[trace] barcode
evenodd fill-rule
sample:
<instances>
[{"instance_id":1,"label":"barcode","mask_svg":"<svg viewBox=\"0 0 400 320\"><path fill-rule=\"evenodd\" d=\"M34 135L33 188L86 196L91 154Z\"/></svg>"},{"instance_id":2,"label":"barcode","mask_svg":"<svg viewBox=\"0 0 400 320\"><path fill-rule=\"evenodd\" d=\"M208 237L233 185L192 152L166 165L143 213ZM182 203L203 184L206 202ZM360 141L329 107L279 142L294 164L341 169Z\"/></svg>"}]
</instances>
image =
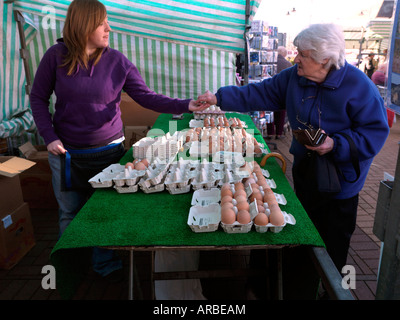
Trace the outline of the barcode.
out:
<instances>
[{"instance_id":1,"label":"barcode","mask_svg":"<svg viewBox=\"0 0 400 320\"><path fill-rule=\"evenodd\" d=\"M208 218L200 218L199 222L199 226L205 226L209 224L210 223L210 219Z\"/></svg>"}]
</instances>

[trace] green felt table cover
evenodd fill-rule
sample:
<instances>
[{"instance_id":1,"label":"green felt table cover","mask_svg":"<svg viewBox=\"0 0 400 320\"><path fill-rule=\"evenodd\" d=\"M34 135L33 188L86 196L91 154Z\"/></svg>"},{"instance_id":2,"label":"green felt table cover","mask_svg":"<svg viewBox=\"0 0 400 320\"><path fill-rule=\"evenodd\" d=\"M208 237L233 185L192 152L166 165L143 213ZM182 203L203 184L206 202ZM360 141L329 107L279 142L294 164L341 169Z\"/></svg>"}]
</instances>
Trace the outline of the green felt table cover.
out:
<instances>
[{"instance_id":1,"label":"green felt table cover","mask_svg":"<svg viewBox=\"0 0 400 320\"><path fill-rule=\"evenodd\" d=\"M287 205L280 205L282 210L293 215L297 221L295 225L286 225L280 233L274 233L269 231L265 233L257 233L253 228L250 232L241 234L237 233L233 234L225 233L220 227L216 232L198 233L193 232L187 224L193 191L185 194L172 195L166 190L162 192L146 194L139 189L136 193L119 194L113 188L97 189L65 231L55 246L51 254L52 263L56 267L58 279L69 275L69 279L81 269L76 264L90 263L87 259L77 262L78 252L83 252L87 249L94 246L127 246L138 247L171 246L175 247L196 246L225 246L229 247L240 246L275 245L301 245L324 246L323 241L295 195L290 185L282 171L280 161L270 158L264 168L268 170L277 187L274 192L284 195L287 201ZM169 130L172 135L175 130L183 130L189 127L189 122L194 116L190 114L185 114L182 120L173 121L170 114L162 114L157 119L149 135L166 134ZM254 137L266 147L264 140L249 116L244 114L232 113L226 117L236 117L246 122L249 131L254 130ZM121 165L133 160L132 147L120 161ZM259 163L261 158L255 158Z\"/></svg>"}]
</instances>

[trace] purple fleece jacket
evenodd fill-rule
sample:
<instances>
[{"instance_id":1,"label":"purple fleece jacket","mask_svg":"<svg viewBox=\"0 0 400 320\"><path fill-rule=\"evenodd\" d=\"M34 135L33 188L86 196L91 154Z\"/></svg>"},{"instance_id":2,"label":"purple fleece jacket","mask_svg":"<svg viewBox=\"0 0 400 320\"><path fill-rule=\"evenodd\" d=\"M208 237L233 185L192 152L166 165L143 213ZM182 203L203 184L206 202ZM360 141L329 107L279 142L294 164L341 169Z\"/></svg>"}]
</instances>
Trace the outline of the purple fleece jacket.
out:
<instances>
[{"instance_id":1,"label":"purple fleece jacket","mask_svg":"<svg viewBox=\"0 0 400 320\"><path fill-rule=\"evenodd\" d=\"M135 65L130 61L119 51L109 48L104 49L102 56L98 63L95 67L90 63L88 69L79 66L72 76L67 76L67 67L60 67L67 52L67 48L60 38L57 44L49 48L42 58L36 73L30 97L32 113L39 132L45 141L46 145L59 138L66 146L81 148L104 145L123 135L123 126L120 109L121 91L123 90L134 100L143 107L162 113L168 113L177 114L190 112L188 108L190 99L186 100L174 99L155 93L148 88ZM53 118L49 110L49 101L53 91L56 96L55 112Z\"/></svg>"}]
</instances>

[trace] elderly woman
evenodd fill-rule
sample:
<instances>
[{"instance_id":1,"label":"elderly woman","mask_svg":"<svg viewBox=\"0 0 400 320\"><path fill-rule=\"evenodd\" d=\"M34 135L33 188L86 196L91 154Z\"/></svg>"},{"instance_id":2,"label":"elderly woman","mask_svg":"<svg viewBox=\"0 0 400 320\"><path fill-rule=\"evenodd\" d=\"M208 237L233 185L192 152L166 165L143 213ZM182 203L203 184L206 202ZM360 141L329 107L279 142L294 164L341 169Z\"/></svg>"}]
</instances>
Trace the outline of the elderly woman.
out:
<instances>
[{"instance_id":1,"label":"elderly woman","mask_svg":"<svg viewBox=\"0 0 400 320\"><path fill-rule=\"evenodd\" d=\"M328 135L323 143L315 147L303 145L293 137L290 150L294 157L293 176L296 194L324 240L327 250L339 271L346 263L350 238L355 228L359 192L363 186L369 169L374 157L381 149L388 135L389 130L383 101L376 87L365 74L345 61L345 45L343 33L340 28L332 24L315 24L300 32L293 41L299 52L294 61L296 65L292 68L286 69L273 77L260 82L241 87L229 86L220 88L215 95L208 91L199 97L197 101L209 105L218 105L223 110L243 112L286 109L291 129L321 128ZM307 155L313 151L321 155L330 154L341 172L340 181L341 192L325 193L312 186L306 175L299 169L299 165L308 159ZM339 133L345 133L351 137L357 147L360 170L359 178L354 182L355 171L351 162L349 141Z\"/></svg>"}]
</instances>

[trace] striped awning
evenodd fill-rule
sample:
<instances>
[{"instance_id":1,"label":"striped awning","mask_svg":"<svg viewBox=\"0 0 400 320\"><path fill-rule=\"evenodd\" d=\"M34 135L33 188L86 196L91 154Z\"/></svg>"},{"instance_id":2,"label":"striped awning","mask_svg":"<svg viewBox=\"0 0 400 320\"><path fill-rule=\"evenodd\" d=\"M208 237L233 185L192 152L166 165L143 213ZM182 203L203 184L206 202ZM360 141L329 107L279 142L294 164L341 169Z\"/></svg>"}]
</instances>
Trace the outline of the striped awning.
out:
<instances>
[{"instance_id":1,"label":"striped awning","mask_svg":"<svg viewBox=\"0 0 400 320\"><path fill-rule=\"evenodd\" d=\"M122 33L159 40L164 40L183 44L235 52L244 52L244 46L243 36L246 20L246 0L209 0L205 1L191 0L132 0L128 1L102 1L107 8L109 21L115 33ZM14 1L14 8L21 11L43 16L54 13L56 19L64 20L71 0L63 0L61 1ZM261 0L250 0L250 22L255 13Z\"/></svg>"},{"instance_id":2,"label":"striped awning","mask_svg":"<svg viewBox=\"0 0 400 320\"><path fill-rule=\"evenodd\" d=\"M367 35L369 35L369 39L374 40L374 39L383 41L382 42L382 44L381 48L388 48L390 41L391 33L392 31L393 21L392 19L384 18L378 18L373 20L372 20L368 23L367 28Z\"/></svg>"},{"instance_id":3,"label":"striped awning","mask_svg":"<svg viewBox=\"0 0 400 320\"><path fill-rule=\"evenodd\" d=\"M221 86L235 84L235 68L236 53L244 52L244 41L246 0L207 0L202 1L184 0L132 0L130 1L102 1L107 7L108 17L112 30L110 41L110 46L123 52L138 68L147 85L156 92L177 98L195 98L206 90L216 91ZM0 9L2 20L0 38L3 53L0 57L0 96L2 108L0 114L0 138L14 136L35 128L30 111L28 96L25 91L26 80L23 63L19 52L20 46L19 33L12 13L17 10L22 13L25 20L23 27L29 53L29 70L33 76L45 51L61 36L67 9L71 1L45 1L11 1L3 4ZM251 0L249 24L262 0ZM15 116L24 114L24 121L16 122ZM53 96L50 106L51 112L55 101ZM55 19L48 19L49 15Z\"/></svg>"}]
</instances>

